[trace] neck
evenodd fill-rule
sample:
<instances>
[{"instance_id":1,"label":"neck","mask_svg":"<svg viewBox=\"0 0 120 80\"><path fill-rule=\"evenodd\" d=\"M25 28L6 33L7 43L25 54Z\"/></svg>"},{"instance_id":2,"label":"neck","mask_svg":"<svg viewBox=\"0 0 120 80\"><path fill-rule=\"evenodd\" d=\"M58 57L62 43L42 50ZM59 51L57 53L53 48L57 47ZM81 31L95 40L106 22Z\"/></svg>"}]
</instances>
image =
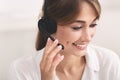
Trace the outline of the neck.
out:
<instances>
[{"instance_id":1,"label":"neck","mask_svg":"<svg viewBox=\"0 0 120 80\"><path fill-rule=\"evenodd\" d=\"M66 57L64 54L64 58L63 61L59 64L57 69L61 72L70 71L72 71L76 69L76 70L84 66L86 62L85 60L85 56L77 57L73 55L69 56L67 55Z\"/></svg>"}]
</instances>

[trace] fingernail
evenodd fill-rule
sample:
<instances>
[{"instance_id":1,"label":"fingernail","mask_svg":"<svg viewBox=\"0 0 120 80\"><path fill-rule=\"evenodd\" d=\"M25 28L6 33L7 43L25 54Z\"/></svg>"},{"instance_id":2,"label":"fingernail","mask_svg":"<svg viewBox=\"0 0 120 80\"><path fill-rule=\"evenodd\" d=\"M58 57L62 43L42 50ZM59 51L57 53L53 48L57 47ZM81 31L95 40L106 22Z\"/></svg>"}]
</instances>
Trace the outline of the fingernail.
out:
<instances>
[{"instance_id":1,"label":"fingernail","mask_svg":"<svg viewBox=\"0 0 120 80\"><path fill-rule=\"evenodd\" d=\"M57 45L58 49L60 49L61 51L62 47L60 44L58 47Z\"/></svg>"},{"instance_id":2,"label":"fingernail","mask_svg":"<svg viewBox=\"0 0 120 80\"><path fill-rule=\"evenodd\" d=\"M61 58L62 61L64 59L64 55L62 55Z\"/></svg>"},{"instance_id":3,"label":"fingernail","mask_svg":"<svg viewBox=\"0 0 120 80\"><path fill-rule=\"evenodd\" d=\"M54 43L58 43L58 41L59 40L55 39Z\"/></svg>"},{"instance_id":4,"label":"fingernail","mask_svg":"<svg viewBox=\"0 0 120 80\"><path fill-rule=\"evenodd\" d=\"M50 38L49 39L48 37L47 42L50 42Z\"/></svg>"}]
</instances>

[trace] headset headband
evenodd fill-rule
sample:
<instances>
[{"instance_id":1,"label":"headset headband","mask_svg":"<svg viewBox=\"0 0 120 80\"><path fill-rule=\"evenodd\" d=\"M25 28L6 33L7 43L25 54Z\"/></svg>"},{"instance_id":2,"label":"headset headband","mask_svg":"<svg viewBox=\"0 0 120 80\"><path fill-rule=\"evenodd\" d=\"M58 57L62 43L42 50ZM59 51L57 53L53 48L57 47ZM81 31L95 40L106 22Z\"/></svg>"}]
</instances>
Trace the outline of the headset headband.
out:
<instances>
[{"instance_id":1,"label":"headset headband","mask_svg":"<svg viewBox=\"0 0 120 80\"><path fill-rule=\"evenodd\" d=\"M47 11L47 0L44 0L44 9L43 7L44 14L43 18L48 18Z\"/></svg>"}]
</instances>

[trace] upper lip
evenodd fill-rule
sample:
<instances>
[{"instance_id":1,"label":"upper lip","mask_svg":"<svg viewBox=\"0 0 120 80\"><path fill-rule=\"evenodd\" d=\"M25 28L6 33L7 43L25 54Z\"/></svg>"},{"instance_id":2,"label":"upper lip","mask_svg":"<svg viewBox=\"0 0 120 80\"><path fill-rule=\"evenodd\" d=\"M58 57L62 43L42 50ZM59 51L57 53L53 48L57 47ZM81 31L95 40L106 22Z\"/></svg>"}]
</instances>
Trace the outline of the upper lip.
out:
<instances>
[{"instance_id":1,"label":"upper lip","mask_svg":"<svg viewBox=\"0 0 120 80\"><path fill-rule=\"evenodd\" d=\"M87 43L72 43L75 45L87 45Z\"/></svg>"}]
</instances>

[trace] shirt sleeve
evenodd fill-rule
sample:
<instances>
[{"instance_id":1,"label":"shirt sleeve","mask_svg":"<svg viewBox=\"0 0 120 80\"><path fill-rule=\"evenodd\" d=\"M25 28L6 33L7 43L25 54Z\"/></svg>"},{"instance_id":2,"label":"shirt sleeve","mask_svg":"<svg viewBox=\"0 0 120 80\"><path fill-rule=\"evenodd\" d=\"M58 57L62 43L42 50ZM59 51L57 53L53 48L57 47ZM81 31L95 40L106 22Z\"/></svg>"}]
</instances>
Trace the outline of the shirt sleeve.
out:
<instances>
[{"instance_id":1,"label":"shirt sleeve","mask_svg":"<svg viewBox=\"0 0 120 80\"><path fill-rule=\"evenodd\" d=\"M8 76L7 80L26 80L23 73L21 72L20 67L16 67L18 66L16 62L13 62L10 66L9 70L8 71Z\"/></svg>"},{"instance_id":2,"label":"shirt sleeve","mask_svg":"<svg viewBox=\"0 0 120 80\"><path fill-rule=\"evenodd\" d=\"M100 80L120 80L120 59L118 55L116 55L118 54L110 50L106 49L101 49L102 53L101 52L102 57L100 57L101 66L100 77L101 78L103 78Z\"/></svg>"},{"instance_id":3,"label":"shirt sleeve","mask_svg":"<svg viewBox=\"0 0 120 80\"><path fill-rule=\"evenodd\" d=\"M120 80L120 58L116 55L113 61L114 61L112 65L113 65L111 69L112 75L111 76L111 80L113 77L113 80Z\"/></svg>"}]
</instances>

